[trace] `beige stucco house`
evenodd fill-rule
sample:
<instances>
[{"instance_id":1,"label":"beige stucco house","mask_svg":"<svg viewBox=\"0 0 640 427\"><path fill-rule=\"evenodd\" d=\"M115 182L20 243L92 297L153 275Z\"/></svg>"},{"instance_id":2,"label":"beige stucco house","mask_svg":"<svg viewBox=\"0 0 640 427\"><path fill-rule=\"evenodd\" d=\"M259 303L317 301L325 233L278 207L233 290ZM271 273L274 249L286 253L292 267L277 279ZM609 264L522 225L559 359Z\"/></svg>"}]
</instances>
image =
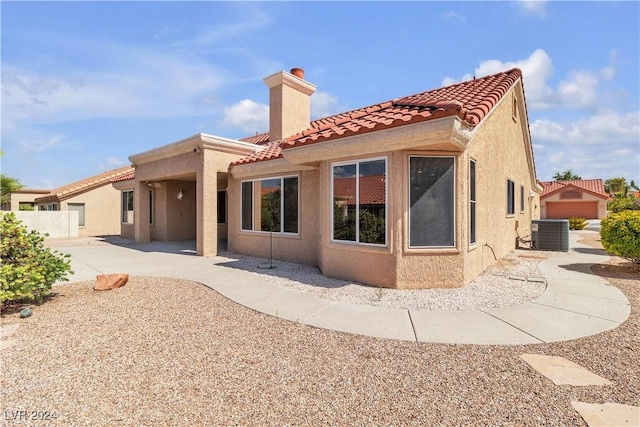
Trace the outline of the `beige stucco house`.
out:
<instances>
[{"instance_id":1,"label":"beige stucco house","mask_svg":"<svg viewBox=\"0 0 640 427\"><path fill-rule=\"evenodd\" d=\"M35 210L37 210L37 204L35 199L49 193L51 190L25 188L12 192L9 196L9 201L1 205L1 210L6 211Z\"/></svg>"},{"instance_id":2,"label":"beige stucco house","mask_svg":"<svg viewBox=\"0 0 640 427\"><path fill-rule=\"evenodd\" d=\"M113 187L112 180L131 174L135 171L130 165L120 168L108 171L49 191L34 200L40 211L62 211L73 210L78 212L79 236L119 235L121 230L120 219L120 202L121 192Z\"/></svg>"},{"instance_id":3,"label":"beige stucco house","mask_svg":"<svg viewBox=\"0 0 640 427\"><path fill-rule=\"evenodd\" d=\"M601 219L605 217L607 212L607 202L610 196L605 192L604 184L602 179L590 179L586 180L558 181L542 182L543 192L540 197L541 209L541 218L546 219L566 219L572 217L582 217L588 219Z\"/></svg>"},{"instance_id":4,"label":"beige stucco house","mask_svg":"<svg viewBox=\"0 0 640 427\"><path fill-rule=\"evenodd\" d=\"M270 132L236 141L203 133L166 146L130 156L136 175L112 184L122 192L122 234L138 241L196 239L198 255L216 256L218 239L226 239L230 250L238 253L317 265L326 276L391 288L461 287L516 247L518 237L530 236L531 221L540 217L539 198L542 189L536 178L521 72L516 69L310 121L310 99L316 87L305 80L303 70L293 68L290 73L282 71L263 79L270 92Z\"/></svg>"}]
</instances>

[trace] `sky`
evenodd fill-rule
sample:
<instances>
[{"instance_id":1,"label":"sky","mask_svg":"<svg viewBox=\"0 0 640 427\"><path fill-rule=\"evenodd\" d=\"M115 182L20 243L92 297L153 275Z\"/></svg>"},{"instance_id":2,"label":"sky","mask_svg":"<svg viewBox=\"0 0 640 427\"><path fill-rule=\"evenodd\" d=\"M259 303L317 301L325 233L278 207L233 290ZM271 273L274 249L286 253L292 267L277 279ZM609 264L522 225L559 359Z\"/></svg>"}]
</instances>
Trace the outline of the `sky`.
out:
<instances>
[{"instance_id":1,"label":"sky","mask_svg":"<svg viewBox=\"0 0 640 427\"><path fill-rule=\"evenodd\" d=\"M268 131L268 90L262 79L274 73L296 67L305 69L305 79L318 87L312 98L312 120L515 67L521 68L538 180L551 180L554 173L570 169L584 179L622 177L640 184L640 1L547 2L543 1L496 2L221 2L207 1L185 2L25 2L1 1L1 169L29 188L55 188L129 163L128 157L202 132L236 139Z\"/></svg>"}]
</instances>

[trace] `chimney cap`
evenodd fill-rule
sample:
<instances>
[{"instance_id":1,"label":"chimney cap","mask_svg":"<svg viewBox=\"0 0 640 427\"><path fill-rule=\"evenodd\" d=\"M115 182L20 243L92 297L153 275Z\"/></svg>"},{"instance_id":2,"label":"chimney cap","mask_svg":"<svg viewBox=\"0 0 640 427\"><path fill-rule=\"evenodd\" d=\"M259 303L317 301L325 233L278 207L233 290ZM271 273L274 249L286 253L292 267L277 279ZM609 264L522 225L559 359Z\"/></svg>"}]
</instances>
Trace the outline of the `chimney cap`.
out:
<instances>
[{"instance_id":1,"label":"chimney cap","mask_svg":"<svg viewBox=\"0 0 640 427\"><path fill-rule=\"evenodd\" d=\"M304 80L304 69L300 68L291 68L290 73L291 74L299 78Z\"/></svg>"}]
</instances>

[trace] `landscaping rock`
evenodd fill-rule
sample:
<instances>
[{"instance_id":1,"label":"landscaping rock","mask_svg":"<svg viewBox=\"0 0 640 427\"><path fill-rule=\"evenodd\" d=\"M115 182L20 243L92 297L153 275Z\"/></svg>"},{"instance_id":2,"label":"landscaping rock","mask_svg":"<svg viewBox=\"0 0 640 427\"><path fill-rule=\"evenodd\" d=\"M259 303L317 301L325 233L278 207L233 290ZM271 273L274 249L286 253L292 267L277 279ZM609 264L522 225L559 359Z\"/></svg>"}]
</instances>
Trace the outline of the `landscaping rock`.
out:
<instances>
[{"instance_id":1,"label":"landscaping rock","mask_svg":"<svg viewBox=\"0 0 640 427\"><path fill-rule=\"evenodd\" d=\"M97 291L109 290L119 288L125 285L128 281L129 275L127 274L109 274L105 275L97 275L96 285L93 289Z\"/></svg>"},{"instance_id":2,"label":"landscaping rock","mask_svg":"<svg viewBox=\"0 0 640 427\"><path fill-rule=\"evenodd\" d=\"M33 313L31 308L25 308L20 311L20 318L26 318L32 315L32 313Z\"/></svg>"}]
</instances>

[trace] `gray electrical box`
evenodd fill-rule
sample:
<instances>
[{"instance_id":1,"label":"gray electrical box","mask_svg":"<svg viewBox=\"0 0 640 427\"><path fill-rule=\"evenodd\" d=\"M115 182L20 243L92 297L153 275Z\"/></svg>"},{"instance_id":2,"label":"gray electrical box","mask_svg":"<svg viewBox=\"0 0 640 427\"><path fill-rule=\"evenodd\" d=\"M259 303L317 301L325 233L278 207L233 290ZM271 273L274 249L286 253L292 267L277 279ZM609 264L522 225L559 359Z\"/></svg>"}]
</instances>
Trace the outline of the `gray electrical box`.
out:
<instances>
[{"instance_id":1,"label":"gray electrical box","mask_svg":"<svg viewBox=\"0 0 640 427\"><path fill-rule=\"evenodd\" d=\"M562 251L567 252L569 249L569 220L556 220L547 219L543 220L532 220L532 245L534 249L543 250Z\"/></svg>"}]
</instances>

